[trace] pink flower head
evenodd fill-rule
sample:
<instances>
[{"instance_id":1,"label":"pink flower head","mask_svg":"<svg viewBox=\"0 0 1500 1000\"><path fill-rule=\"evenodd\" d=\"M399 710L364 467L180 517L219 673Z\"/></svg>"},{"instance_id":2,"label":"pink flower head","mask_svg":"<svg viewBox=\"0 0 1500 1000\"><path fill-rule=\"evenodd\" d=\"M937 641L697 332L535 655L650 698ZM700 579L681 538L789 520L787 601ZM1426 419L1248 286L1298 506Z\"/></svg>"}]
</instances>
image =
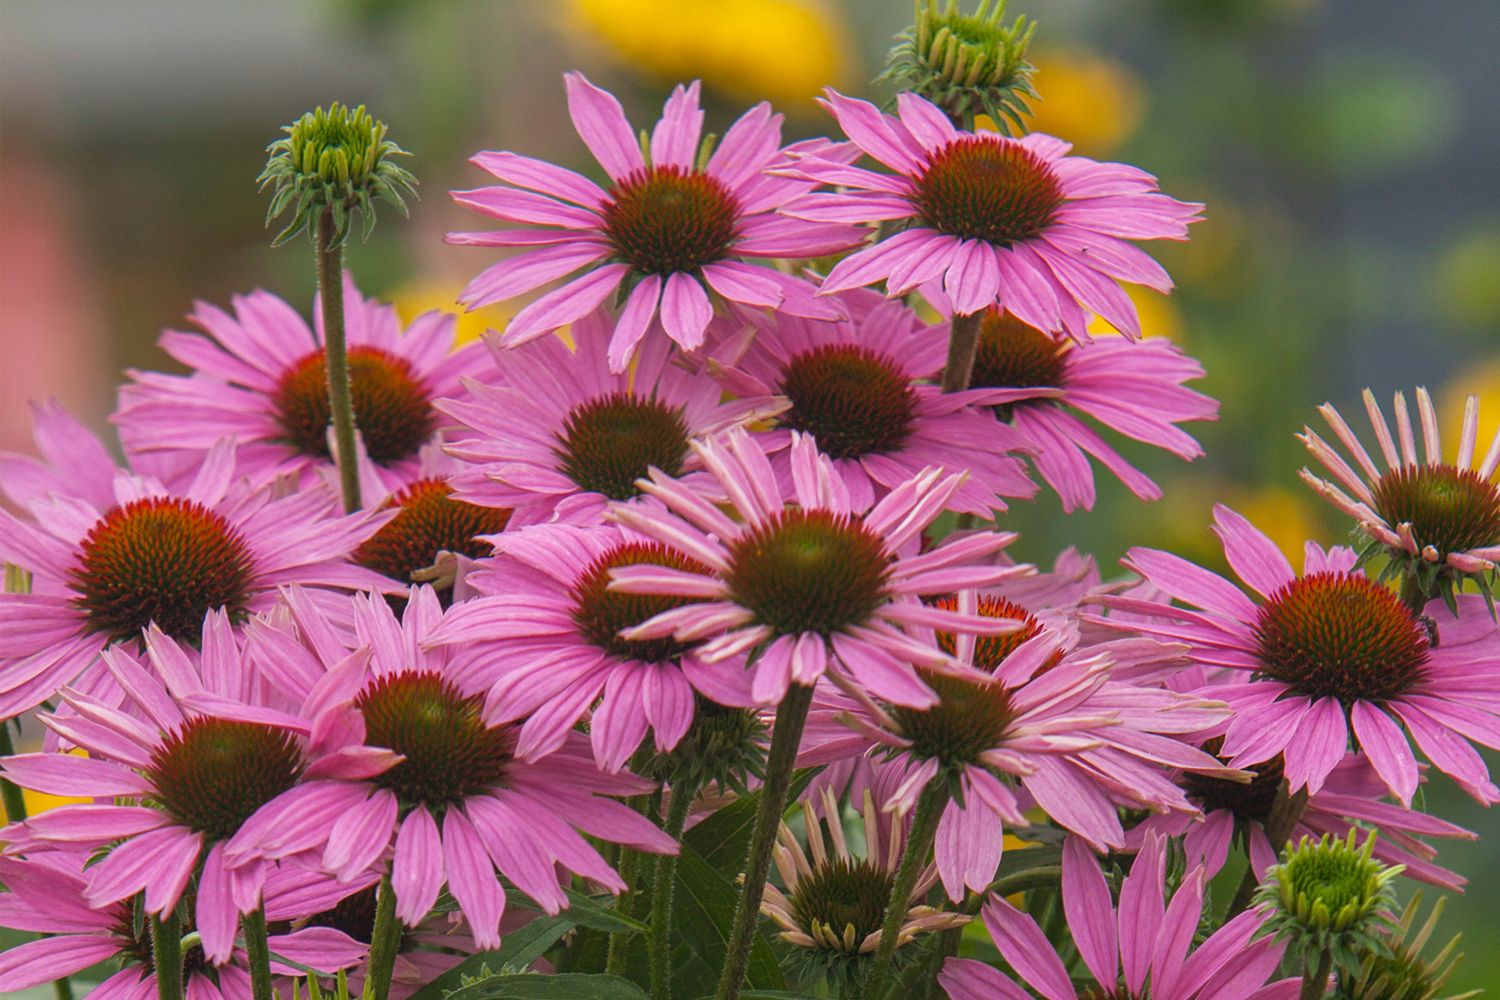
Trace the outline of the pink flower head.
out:
<instances>
[{"instance_id":1,"label":"pink flower head","mask_svg":"<svg viewBox=\"0 0 1500 1000\"><path fill-rule=\"evenodd\" d=\"M926 467L967 468L969 475L948 503L951 509L988 518L1006 506L1001 496L1031 497L1036 489L1019 460L1005 453L1029 448L1021 436L972 405L975 396L942 393L936 385L923 384L938 374L946 361L946 328L930 328L906 305L859 289L839 296L852 318L841 322L817 321L782 315L749 316L755 335L744 354L716 371L721 383L746 402L789 400L790 404L767 430L755 435L772 458L783 491L791 486L790 456L785 450L794 431L811 435L843 481L856 508L863 510Z\"/></svg>"},{"instance_id":2,"label":"pink flower head","mask_svg":"<svg viewBox=\"0 0 1500 1000\"><path fill-rule=\"evenodd\" d=\"M315 858L342 882L389 866L399 919L410 928L424 920L445 883L469 923L477 947L496 948L506 901L495 870L553 915L568 905L557 871L558 864L617 893L626 886L583 835L655 852L675 851L674 842L638 813L605 796L640 795L653 786L626 773L610 776L598 770L579 733L544 759L528 763L516 757L516 727L489 719L483 698L489 683L458 663L446 646L428 647L444 613L430 587L415 587L399 622L385 601L376 596L354 597L356 637L370 654L358 670L344 671L329 683L317 730L343 742L351 753L382 748L400 756L397 764L372 775L309 781L261 812L225 847L232 864L250 864L257 858Z\"/></svg>"},{"instance_id":3,"label":"pink flower head","mask_svg":"<svg viewBox=\"0 0 1500 1000\"><path fill-rule=\"evenodd\" d=\"M318 489L275 499L267 488L252 490L238 475L233 440L223 439L205 454L196 475L178 490L113 467L102 444L59 408L44 407L37 410L37 436L48 462L31 462L31 478L0 486L32 516L25 520L0 509L0 561L15 564L32 573L31 594L0 594L0 716L11 717L42 702L91 666L108 644L138 641L143 628L152 623L172 638L196 640L208 611L222 609L236 622L273 606L278 586L294 583L330 589L395 588L375 572L347 563L347 555L390 516L362 513L339 517L334 494ZM92 670L79 681L86 692L104 674Z\"/></svg>"},{"instance_id":4,"label":"pink flower head","mask_svg":"<svg viewBox=\"0 0 1500 1000\"><path fill-rule=\"evenodd\" d=\"M683 483L655 469L641 488L667 507L616 505L610 516L701 567L631 566L614 569L612 589L622 593L686 597L694 602L664 612L621 634L628 639L705 640L696 657L711 665L751 652L752 696L760 703L780 702L792 683L811 687L827 670L838 683L862 687L896 704L926 706L938 697L918 676L913 665L936 670L959 669L951 656L900 631L904 625L928 625L961 634L997 634L1013 630L1017 624L928 607L919 598L964 585L988 585L1031 568L976 564L1013 541L1014 534L979 532L917 554L921 532L943 511L964 478L930 468L896 487L867 513L860 514L844 482L810 437L794 433L790 447L792 489L783 489L766 453L744 430L735 429L715 439L693 443L694 451L742 520L737 522Z\"/></svg>"},{"instance_id":5,"label":"pink flower head","mask_svg":"<svg viewBox=\"0 0 1500 1000\"><path fill-rule=\"evenodd\" d=\"M50 935L36 941L14 946L0 955L0 991L7 995L76 974L100 962L116 960L123 965L87 994L95 1000L139 1000L157 995L157 980L151 966L151 942L146 931L137 932L134 898L99 906L88 897L87 852L70 850L38 854L25 859L0 858L0 879L7 891L0 895L0 926ZM305 975L302 966L331 974L364 960L367 947L334 928L314 925L268 937L272 973L289 976ZM343 886L326 877L295 869L273 871L266 881L264 898L268 920L281 921L304 917L336 905L357 887ZM250 1000L252 992L245 951L238 949L218 960L209 959L200 946L186 949L184 985L189 996L203 1000Z\"/></svg>"},{"instance_id":6,"label":"pink flower head","mask_svg":"<svg viewBox=\"0 0 1500 1000\"><path fill-rule=\"evenodd\" d=\"M1461 891L1466 879L1432 862L1438 852L1420 837L1475 840L1476 834L1443 820L1384 801L1386 788L1363 755L1348 754L1330 774L1322 789L1307 798L1305 807L1287 839L1295 845L1305 836L1319 841L1326 833L1342 839L1355 827L1359 844L1369 835L1366 828L1378 831L1372 854L1385 865L1404 865L1410 877L1453 891ZM1180 837L1189 865L1203 865L1209 878L1216 876L1226 863L1232 842L1244 844L1258 878L1273 864L1286 844L1273 844L1265 830L1284 772L1280 757L1249 768L1254 777L1248 784L1209 775L1180 773L1177 778L1192 802L1202 810L1202 817L1179 813L1151 816L1128 832L1127 846L1137 846L1153 831L1165 836Z\"/></svg>"},{"instance_id":7,"label":"pink flower head","mask_svg":"<svg viewBox=\"0 0 1500 1000\"><path fill-rule=\"evenodd\" d=\"M510 323L501 342L511 348L554 331L591 312L619 290L628 292L607 352L611 371L623 371L655 318L670 339L688 352L700 347L713 310L709 291L730 302L828 318L838 315L834 307L814 300L809 285L773 269L745 264L741 258L814 257L846 249L859 241L861 230L841 224L807 222L777 214L778 207L815 186L806 180L769 175L767 168L788 161L780 145L781 117L761 102L732 125L705 163L699 153L703 122L698 83L674 89L644 151L617 100L576 72L564 74L570 112L578 133L610 179L608 190L570 170L510 152L480 152L471 161L504 183L454 194L455 200L486 215L524 227L496 232L449 233L448 242L476 246L535 248L487 268L465 289L461 300L472 308L509 299L570 275L566 283L523 308ZM799 147L828 153L826 140Z\"/></svg>"},{"instance_id":8,"label":"pink flower head","mask_svg":"<svg viewBox=\"0 0 1500 1000\"><path fill-rule=\"evenodd\" d=\"M287 652L290 641L261 624L238 637L224 611L209 614L196 649L152 627L145 632L145 662L120 645L103 650L103 663L130 701L126 712L67 688L61 693L72 714L42 716L43 723L91 756L50 753L25 754L0 760L8 781L45 793L116 801L59 807L6 829L13 852L114 844L105 858L87 869L84 896L91 907L117 903L144 891L145 913L171 911L197 874L195 918L208 959L223 963L230 955L239 916L259 907L266 869L263 865L234 866L226 862L223 846L259 811L306 780L332 775L359 777L390 766L393 756L386 751L330 746L309 721L319 706L323 668L308 653ZM266 685L264 663L276 661L276 684Z\"/></svg>"},{"instance_id":9,"label":"pink flower head","mask_svg":"<svg viewBox=\"0 0 1500 1000\"><path fill-rule=\"evenodd\" d=\"M595 757L608 772L618 772L651 728L658 751L672 750L687 731L695 714L695 692L715 702L747 707L753 704L742 662L702 663L693 644L666 638L627 641L618 633L663 611L692 603L688 598L621 593L608 588L613 568L641 564L668 565L679 571L705 572L706 568L657 542L613 526L591 528L551 523L500 535L498 555L478 564L467 580L482 595L454 608L429 641L454 646L456 655L472 662L474 671L497 677L489 692L495 722L520 722L516 755L530 762L564 745L570 731L587 713Z\"/></svg>"},{"instance_id":10,"label":"pink flower head","mask_svg":"<svg viewBox=\"0 0 1500 1000\"><path fill-rule=\"evenodd\" d=\"M1079 992L1064 963L1035 920L997 895L986 904L982 917L996 947L1017 976L1015 980L989 965L969 959L948 959L938 979L952 1000L1075 1000L1098 996L1123 999L1149 995L1154 1000L1294 1000L1300 988L1300 976L1266 983L1275 974L1285 946L1269 936L1257 936L1266 918L1252 909L1235 916L1195 949L1191 946L1202 915L1205 875L1201 867L1191 869L1168 903L1164 889L1166 841L1152 834L1120 887L1118 908L1096 859L1079 840L1070 837L1064 847L1062 893L1068 925L1093 985Z\"/></svg>"},{"instance_id":11,"label":"pink flower head","mask_svg":"<svg viewBox=\"0 0 1500 1000\"><path fill-rule=\"evenodd\" d=\"M1100 597L1102 603L1147 615L1132 621L1101 620L1118 628L1192 645L1192 657L1202 665L1242 672L1244 679L1211 685L1202 692L1234 708L1220 752L1236 767L1260 764L1282 754L1289 788L1316 794L1347 752L1352 734L1391 793L1408 805L1420 777L1408 734L1431 762L1482 802L1500 801L1500 793L1471 742L1500 748L1500 630L1478 596L1457 597L1460 616L1456 618L1437 600L1425 608L1437 636L1388 589L1357 571L1352 550L1307 544L1303 575L1299 577L1276 545L1240 515L1221 505L1215 508L1215 527L1230 565L1259 601L1222 577L1167 552L1138 548L1130 550L1125 564L1171 597L1197 610L1121 597Z\"/></svg>"},{"instance_id":12,"label":"pink flower head","mask_svg":"<svg viewBox=\"0 0 1500 1000\"><path fill-rule=\"evenodd\" d=\"M942 111L914 93L899 94L897 116L883 114L872 105L829 90L824 104L856 146L895 172L884 174L811 155L798 160L791 173L846 189L803 196L784 208L786 214L811 221L855 223L886 222L906 225L893 235L844 259L829 272L823 294L885 281L889 296L900 295L939 277L957 313L968 315L996 305L1044 332L1063 330L1079 341L1087 340L1087 311L1097 313L1131 339L1141 335L1135 309L1116 279L1168 292L1173 282L1158 264L1129 241L1151 239L1186 240L1188 224L1198 220L1202 205L1182 202L1159 192L1155 178L1134 167L1068 155L1071 145L1037 132L1015 140L995 133L958 131Z\"/></svg>"},{"instance_id":13,"label":"pink flower head","mask_svg":"<svg viewBox=\"0 0 1500 1000\"><path fill-rule=\"evenodd\" d=\"M1333 447L1307 427L1299 438L1333 478L1330 482L1303 468L1301 478L1342 511L1355 519L1360 529L1400 559L1440 566L1447 576L1492 572L1500 560L1500 484L1495 477L1500 464L1500 432L1493 438L1482 459L1476 462L1479 397L1468 396L1456 462L1445 464L1434 407L1425 387L1416 390L1424 457L1419 464L1411 416L1403 393L1394 394L1395 439L1373 394L1367 389L1363 398L1385 468L1383 472L1339 413L1328 403L1318 409L1358 468L1351 467Z\"/></svg>"},{"instance_id":14,"label":"pink flower head","mask_svg":"<svg viewBox=\"0 0 1500 1000\"><path fill-rule=\"evenodd\" d=\"M941 698L935 705L916 709L882 704L855 691L850 697L822 687L815 697L798 763L807 766L883 749L901 777L899 787L886 798L887 808L908 812L933 780L947 781L963 791L949 800L940 819L935 847L937 868L950 898L961 899L965 889L984 891L1000 863L1004 826L1029 826L1024 810L1035 803L1055 822L1102 849L1126 842L1117 809L1197 811L1163 772L1164 765L1223 774L1220 762L1182 742L1178 737L1222 722L1228 714L1219 703L1109 681L1111 644L1080 648L1076 631L1059 622L1033 615L1006 598L966 591L939 600L936 607L992 620L1013 620L1021 630L1001 636L926 635L931 644L952 652L972 672L962 677L918 671Z\"/></svg>"},{"instance_id":15,"label":"pink flower head","mask_svg":"<svg viewBox=\"0 0 1500 1000\"><path fill-rule=\"evenodd\" d=\"M1065 511L1093 508L1096 494L1090 456L1106 468L1143 500L1160 499L1160 487L1121 456L1092 426L1095 422L1134 440L1162 448L1188 461L1204 454L1197 441L1176 425L1185 421L1217 419L1218 402L1183 385L1204 375L1201 365L1165 338L1154 337L1136 342L1112 338L1076 343L1061 340L992 307L983 314L969 398L989 405L1002 424L1013 428L1038 471L1059 496Z\"/></svg>"},{"instance_id":16,"label":"pink flower head","mask_svg":"<svg viewBox=\"0 0 1500 1000\"><path fill-rule=\"evenodd\" d=\"M670 345L659 339L646 341L630 373L611 374L606 363L606 346L611 335L609 316L601 310L579 320L572 328L576 349L571 351L556 337L535 340L515 350L502 350L490 342L499 375L497 386L469 383L472 400L445 400L440 407L464 427L447 450L471 466L452 477L455 498L482 506L512 508L511 528L555 519L597 525L608 500L630 500L641 494L636 482L653 467L696 484L709 478L696 470L690 440L776 411L760 402L722 404L720 387L669 362Z\"/></svg>"},{"instance_id":17,"label":"pink flower head","mask_svg":"<svg viewBox=\"0 0 1500 1000\"><path fill-rule=\"evenodd\" d=\"M219 438L235 438L240 472L259 482L286 475L305 485L319 469L330 466L326 369L320 308L315 303L313 328L285 301L263 290L233 298L233 314L206 303L197 303L190 317L204 333L167 331L158 342L168 354L192 370L187 376L131 370L132 382L121 389L119 407L113 419L132 462L175 487L189 482ZM346 273L344 295L352 397L360 438L386 489L396 489L415 478L419 449L435 437L443 421L432 405L438 397L460 395L459 375L473 369L480 348L473 344L455 348L455 316L435 311L421 315L404 331L394 308L363 297Z\"/></svg>"}]
</instances>

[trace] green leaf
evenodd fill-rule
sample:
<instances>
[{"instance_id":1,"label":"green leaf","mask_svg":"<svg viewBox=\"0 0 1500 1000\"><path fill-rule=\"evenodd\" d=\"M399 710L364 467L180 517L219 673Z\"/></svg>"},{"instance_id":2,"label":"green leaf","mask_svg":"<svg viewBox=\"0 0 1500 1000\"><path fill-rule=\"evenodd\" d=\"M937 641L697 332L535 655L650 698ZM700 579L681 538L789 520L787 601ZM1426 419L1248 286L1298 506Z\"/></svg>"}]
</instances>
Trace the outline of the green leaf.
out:
<instances>
[{"instance_id":1,"label":"green leaf","mask_svg":"<svg viewBox=\"0 0 1500 1000\"><path fill-rule=\"evenodd\" d=\"M610 933L642 934L650 930L646 924L623 914L604 897L594 897L568 889L564 889L570 903L563 915L576 925ZM538 910L537 904L521 892L507 885L507 904L530 910Z\"/></svg>"},{"instance_id":2,"label":"green leaf","mask_svg":"<svg viewBox=\"0 0 1500 1000\"><path fill-rule=\"evenodd\" d=\"M514 968L524 968L543 955L574 926L574 922L564 915L556 917L542 917L504 936L500 949L476 953L425 986L412 996L409 1000L442 1000L461 985L465 976L472 977L482 974L482 970L502 968L508 965Z\"/></svg>"},{"instance_id":3,"label":"green leaf","mask_svg":"<svg viewBox=\"0 0 1500 1000\"><path fill-rule=\"evenodd\" d=\"M733 881L743 871L760 799L758 791L742 797L696 825L684 835L683 842L694 849L704 861L721 874ZM788 793L788 803L796 801L816 773L816 769L804 769L794 774Z\"/></svg>"},{"instance_id":4,"label":"green leaf","mask_svg":"<svg viewBox=\"0 0 1500 1000\"><path fill-rule=\"evenodd\" d=\"M695 960L680 980L674 972L674 989L681 994L692 996L713 990L726 956L726 945L739 895L738 887L722 875L689 845L684 843L678 864L678 891L674 915L674 940L688 949ZM753 941L747 969L746 986L753 989L783 990L785 984L780 965L766 938L758 932ZM686 974L696 967L700 975L691 978ZM708 982L702 982L702 969L706 965Z\"/></svg>"},{"instance_id":5,"label":"green leaf","mask_svg":"<svg viewBox=\"0 0 1500 1000\"><path fill-rule=\"evenodd\" d=\"M645 1000L646 995L637 985L615 976L569 974L547 975L528 973L490 977L447 993L448 1000Z\"/></svg>"}]
</instances>

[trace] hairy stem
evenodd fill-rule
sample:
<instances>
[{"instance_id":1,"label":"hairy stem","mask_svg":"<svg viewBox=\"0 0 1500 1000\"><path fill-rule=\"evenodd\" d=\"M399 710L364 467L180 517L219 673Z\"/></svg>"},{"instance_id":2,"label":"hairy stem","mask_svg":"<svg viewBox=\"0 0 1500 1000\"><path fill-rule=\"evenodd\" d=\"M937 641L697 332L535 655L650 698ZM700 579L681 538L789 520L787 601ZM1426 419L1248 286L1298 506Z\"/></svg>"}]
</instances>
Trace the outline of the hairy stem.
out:
<instances>
[{"instance_id":1,"label":"hairy stem","mask_svg":"<svg viewBox=\"0 0 1500 1000\"><path fill-rule=\"evenodd\" d=\"M968 389L971 381L980 333L982 312L963 315L955 315L952 320L948 354L942 378L942 391L946 393L958 392Z\"/></svg>"},{"instance_id":2,"label":"hairy stem","mask_svg":"<svg viewBox=\"0 0 1500 1000\"><path fill-rule=\"evenodd\" d=\"M272 984L267 924L263 907L241 917L251 981L252 997L256 1000L275 1000L276 995Z\"/></svg>"},{"instance_id":3,"label":"hairy stem","mask_svg":"<svg viewBox=\"0 0 1500 1000\"><path fill-rule=\"evenodd\" d=\"M1326 948L1321 951L1315 968L1311 960L1307 964L1303 976L1299 1000L1320 1000L1326 995L1327 985L1332 966L1332 951Z\"/></svg>"},{"instance_id":4,"label":"hairy stem","mask_svg":"<svg viewBox=\"0 0 1500 1000\"><path fill-rule=\"evenodd\" d=\"M336 457L345 512L352 513L362 507L355 443L355 420L352 404L345 332L342 263L342 246L334 243L335 230L332 209L327 209L319 216L316 241L317 271L324 333L326 366L330 407L335 436Z\"/></svg>"},{"instance_id":5,"label":"hairy stem","mask_svg":"<svg viewBox=\"0 0 1500 1000\"><path fill-rule=\"evenodd\" d=\"M365 980L361 1000L388 1000L394 966L402 935L402 927L395 913L395 895L388 875L382 877L377 892L377 903Z\"/></svg>"},{"instance_id":6,"label":"hairy stem","mask_svg":"<svg viewBox=\"0 0 1500 1000\"><path fill-rule=\"evenodd\" d=\"M919 798L901 862L894 880L874 964L868 982L870 996L878 996L883 993L898 944L899 934L918 877L928 863L939 819L948 800L948 787L946 781L940 778L929 783Z\"/></svg>"},{"instance_id":7,"label":"hairy stem","mask_svg":"<svg viewBox=\"0 0 1500 1000\"><path fill-rule=\"evenodd\" d=\"M1288 783L1283 780L1265 825L1266 835L1273 849L1278 855L1286 846L1296 825L1305 810L1308 796L1305 787L1294 794L1288 794ZM1259 883L1252 860L1247 856L1247 869L1224 917L1226 922L1236 916L1250 905Z\"/></svg>"},{"instance_id":8,"label":"hairy stem","mask_svg":"<svg viewBox=\"0 0 1500 1000\"><path fill-rule=\"evenodd\" d=\"M651 1000L671 1000L670 933L678 855L661 855L656 862L653 884L650 920L650 976ZM680 839L696 789L684 785L673 788L664 825L664 832L674 839Z\"/></svg>"},{"instance_id":9,"label":"hairy stem","mask_svg":"<svg viewBox=\"0 0 1500 1000\"><path fill-rule=\"evenodd\" d=\"M175 910L164 917L158 916L150 918L153 966L157 981L157 993L159 1000L183 1000L183 962L180 921Z\"/></svg>"},{"instance_id":10,"label":"hairy stem","mask_svg":"<svg viewBox=\"0 0 1500 1000\"><path fill-rule=\"evenodd\" d=\"M812 687L793 684L777 710L757 817L747 858L742 891L738 902L715 1000L735 1000L739 995L756 929L776 834L784 812L795 760L812 697Z\"/></svg>"}]
</instances>

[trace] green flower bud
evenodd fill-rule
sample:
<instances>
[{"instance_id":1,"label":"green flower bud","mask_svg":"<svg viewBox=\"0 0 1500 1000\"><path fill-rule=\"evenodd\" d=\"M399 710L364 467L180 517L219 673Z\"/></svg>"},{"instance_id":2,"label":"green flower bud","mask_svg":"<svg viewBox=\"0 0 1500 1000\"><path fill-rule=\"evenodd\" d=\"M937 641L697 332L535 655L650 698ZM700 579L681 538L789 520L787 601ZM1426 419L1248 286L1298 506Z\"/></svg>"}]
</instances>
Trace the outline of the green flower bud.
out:
<instances>
[{"instance_id":1,"label":"green flower bud","mask_svg":"<svg viewBox=\"0 0 1500 1000\"><path fill-rule=\"evenodd\" d=\"M914 26L897 36L897 43L887 57L887 68L877 82L890 82L900 90L911 91L933 102L965 129L973 129L976 114L987 114L1001 132L1024 131L1023 116L1030 111L1025 99L1038 97L1029 80L1034 68L1024 60L1037 23L1020 15L1009 26L1003 23L1008 0L982 0L973 15L959 13L956 0L949 0L941 11L936 0L915 0Z\"/></svg>"},{"instance_id":2,"label":"green flower bud","mask_svg":"<svg viewBox=\"0 0 1500 1000\"><path fill-rule=\"evenodd\" d=\"M356 210L363 214L362 236L367 239L375 223L374 199L383 199L407 215L403 194L415 194L416 177L395 162L396 158L411 155L386 138L387 126L370 116L363 106L353 109L334 101L328 108L311 111L283 129L287 136L268 145L269 160L258 179L261 189L274 188L266 225L291 208L294 216L272 243L277 246L306 230L312 239L317 229L313 222L323 211L331 212L334 223L332 246L340 246L347 238L351 216Z\"/></svg>"},{"instance_id":3,"label":"green flower bud","mask_svg":"<svg viewBox=\"0 0 1500 1000\"><path fill-rule=\"evenodd\" d=\"M1395 901L1393 881L1405 866L1386 866L1371 857L1376 835L1371 831L1360 844L1356 844L1356 829L1351 828L1345 839L1327 835L1317 842L1305 837L1285 854L1281 864L1270 867L1255 897L1255 905L1268 914L1267 927L1289 943L1289 950L1314 959L1327 950L1339 970L1356 970L1367 956L1389 954L1386 939L1394 922L1391 916Z\"/></svg>"}]
</instances>

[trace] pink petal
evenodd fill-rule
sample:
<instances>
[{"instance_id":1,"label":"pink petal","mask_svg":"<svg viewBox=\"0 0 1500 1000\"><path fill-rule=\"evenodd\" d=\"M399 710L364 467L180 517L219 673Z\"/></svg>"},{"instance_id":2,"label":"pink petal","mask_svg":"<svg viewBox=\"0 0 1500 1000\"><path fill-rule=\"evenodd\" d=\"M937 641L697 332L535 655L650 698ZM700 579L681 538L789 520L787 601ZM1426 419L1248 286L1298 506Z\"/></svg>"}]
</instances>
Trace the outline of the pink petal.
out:
<instances>
[{"instance_id":1,"label":"pink petal","mask_svg":"<svg viewBox=\"0 0 1500 1000\"><path fill-rule=\"evenodd\" d=\"M435 821L424 806L413 810L402 823L396 842L391 878L391 884L396 896L396 915L407 927L414 927L422 921L434 905L443 883L443 869L440 837Z\"/></svg>"},{"instance_id":2,"label":"pink petal","mask_svg":"<svg viewBox=\"0 0 1500 1000\"><path fill-rule=\"evenodd\" d=\"M1064 907L1071 932L1087 967L1098 983L1114 983L1118 977L1119 965L1113 903L1108 886L1094 854L1081 838L1069 836L1064 844L1062 885Z\"/></svg>"},{"instance_id":3,"label":"pink petal","mask_svg":"<svg viewBox=\"0 0 1500 1000\"><path fill-rule=\"evenodd\" d=\"M607 92L593 85L579 72L564 75L570 115L580 136L598 161L613 180L620 181L633 171L643 169L645 165L638 141L625 116L619 101Z\"/></svg>"},{"instance_id":4,"label":"pink petal","mask_svg":"<svg viewBox=\"0 0 1500 1000\"><path fill-rule=\"evenodd\" d=\"M713 315L713 309L703 288L694 277L684 272L674 272L667 279L660 306L661 323L668 335L686 351L695 350L702 345L706 328Z\"/></svg>"}]
</instances>

